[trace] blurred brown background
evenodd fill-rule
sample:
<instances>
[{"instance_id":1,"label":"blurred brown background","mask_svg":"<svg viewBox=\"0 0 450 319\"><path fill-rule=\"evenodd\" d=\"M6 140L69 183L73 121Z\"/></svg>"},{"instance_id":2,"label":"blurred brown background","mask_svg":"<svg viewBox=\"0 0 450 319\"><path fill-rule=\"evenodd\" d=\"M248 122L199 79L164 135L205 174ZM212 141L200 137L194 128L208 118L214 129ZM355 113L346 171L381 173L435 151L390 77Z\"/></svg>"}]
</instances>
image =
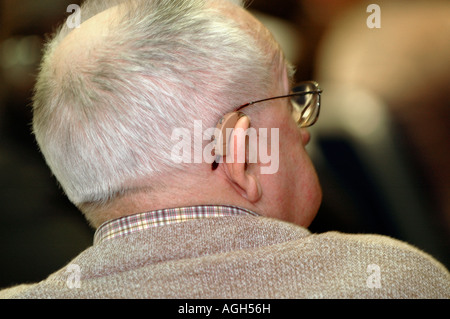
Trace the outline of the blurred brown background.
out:
<instances>
[{"instance_id":1,"label":"blurred brown background","mask_svg":"<svg viewBox=\"0 0 450 319\"><path fill-rule=\"evenodd\" d=\"M289 59L298 66L297 80L316 79L324 89L321 119L311 131L313 137L309 149L323 186L324 196L323 204L311 228L315 232L334 230L353 233L375 233L388 235L408 242L426 251L449 267L450 263L450 163L449 147L450 127L449 87L450 69L450 3L446 1L287 0L283 1L253 0L247 5L272 31L284 48ZM80 4L73 0L0 0L0 288L19 283L41 280L64 265L91 244L93 233L77 210L62 194L39 152L31 132L30 98L45 36L69 15L66 11L69 4ZM366 21L372 13L365 10L372 3L378 4L381 11L381 28L369 28Z\"/></svg>"}]
</instances>

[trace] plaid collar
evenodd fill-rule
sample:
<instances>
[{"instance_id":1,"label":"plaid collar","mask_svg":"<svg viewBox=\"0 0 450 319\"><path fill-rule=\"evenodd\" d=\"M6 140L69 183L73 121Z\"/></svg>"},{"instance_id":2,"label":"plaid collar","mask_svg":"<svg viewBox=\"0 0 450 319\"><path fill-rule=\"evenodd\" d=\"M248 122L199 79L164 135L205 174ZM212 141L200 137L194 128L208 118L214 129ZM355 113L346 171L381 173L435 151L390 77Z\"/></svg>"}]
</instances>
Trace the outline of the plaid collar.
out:
<instances>
[{"instance_id":1,"label":"plaid collar","mask_svg":"<svg viewBox=\"0 0 450 319\"><path fill-rule=\"evenodd\" d=\"M232 206L218 206L209 205L205 206L201 206L185 207L159 210L132 215L109 221L100 226L95 233L94 238L94 246L104 241L119 237L153 227L165 225L203 218L220 217L242 215L247 215L258 216L258 214L243 208Z\"/></svg>"}]
</instances>

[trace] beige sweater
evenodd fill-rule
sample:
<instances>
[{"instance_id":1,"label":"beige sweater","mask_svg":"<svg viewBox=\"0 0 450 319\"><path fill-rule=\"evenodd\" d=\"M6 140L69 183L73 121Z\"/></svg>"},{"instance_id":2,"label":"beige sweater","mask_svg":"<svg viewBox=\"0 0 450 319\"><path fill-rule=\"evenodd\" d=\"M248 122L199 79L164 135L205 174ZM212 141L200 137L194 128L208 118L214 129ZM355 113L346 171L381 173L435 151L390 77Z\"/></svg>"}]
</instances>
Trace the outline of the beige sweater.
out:
<instances>
[{"instance_id":1,"label":"beige sweater","mask_svg":"<svg viewBox=\"0 0 450 319\"><path fill-rule=\"evenodd\" d=\"M261 217L240 216L204 219L157 227L100 243L83 252L66 266L40 283L14 287L0 292L1 298L450 298L450 275L447 269L427 254L407 244L387 237L375 235L351 235L334 232L313 235L306 229L280 221Z\"/></svg>"}]
</instances>

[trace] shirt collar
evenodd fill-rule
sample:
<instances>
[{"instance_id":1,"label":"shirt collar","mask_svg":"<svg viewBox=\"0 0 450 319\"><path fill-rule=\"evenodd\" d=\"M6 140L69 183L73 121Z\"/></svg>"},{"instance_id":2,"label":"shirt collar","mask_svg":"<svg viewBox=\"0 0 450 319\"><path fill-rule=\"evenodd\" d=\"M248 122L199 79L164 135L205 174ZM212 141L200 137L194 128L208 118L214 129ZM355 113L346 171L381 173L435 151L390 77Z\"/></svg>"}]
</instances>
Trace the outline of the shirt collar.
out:
<instances>
[{"instance_id":1,"label":"shirt collar","mask_svg":"<svg viewBox=\"0 0 450 319\"><path fill-rule=\"evenodd\" d=\"M95 233L94 238L94 246L104 241L123 236L153 227L165 225L203 218L220 217L242 215L247 215L258 216L258 214L247 209L234 206L212 205L205 205L201 206L197 206L176 208L164 209L132 215L109 221L100 226Z\"/></svg>"}]
</instances>

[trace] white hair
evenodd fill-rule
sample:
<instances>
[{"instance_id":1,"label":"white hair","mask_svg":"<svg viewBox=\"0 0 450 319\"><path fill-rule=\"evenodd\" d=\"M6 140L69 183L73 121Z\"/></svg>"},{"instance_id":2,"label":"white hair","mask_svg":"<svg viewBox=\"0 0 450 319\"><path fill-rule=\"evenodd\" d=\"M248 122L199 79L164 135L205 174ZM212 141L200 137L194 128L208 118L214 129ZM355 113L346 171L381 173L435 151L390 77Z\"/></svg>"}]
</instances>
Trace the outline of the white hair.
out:
<instances>
[{"instance_id":1,"label":"white hair","mask_svg":"<svg viewBox=\"0 0 450 319\"><path fill-rule=\"evenodd\" d=\"M271 81L270 64L264 50L250 34L240 28L236 22L208 4L209 0L115 0L101 1L85 1L81 8L83 22L108 8L121 4L122 15L111 24L103 40L90 49L87 59L78 61L68 67L63 67L55 61L55 50L71 31L65 23L56 33L46 46L33 100L34 115L33 130L46 161L70 200L77 206L87 203L105 203L116 196L137 187L158 187L157 177L175 172L181 166L171 161L170 152L172 147L171 132L176 127L191 128L195 119L201 119L207 127L213 127L221 115L267 91ZM151 185L140 185L138 181L153 177Z\"/></svg>"}]
</instances>

